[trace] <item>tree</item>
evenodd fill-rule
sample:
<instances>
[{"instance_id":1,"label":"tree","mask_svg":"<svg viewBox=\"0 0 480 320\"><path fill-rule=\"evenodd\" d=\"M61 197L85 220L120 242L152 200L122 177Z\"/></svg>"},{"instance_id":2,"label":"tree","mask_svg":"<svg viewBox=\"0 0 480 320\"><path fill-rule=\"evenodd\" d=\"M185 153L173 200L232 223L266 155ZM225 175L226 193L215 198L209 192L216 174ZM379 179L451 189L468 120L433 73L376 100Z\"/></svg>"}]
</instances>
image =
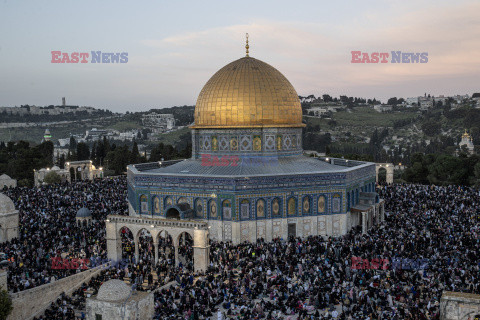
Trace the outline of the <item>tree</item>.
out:
<instances>
[{"instance_id":1,"label":"tree","mask_svg":"<svg viewBox=\"0 0 480 320\"><path fill-rule=\"evenodd\" d=\"M69 149L74 150L76 149L77 145L77 143L74 137L72 135L70 138L69 145Z\"/></svg>"},{"instance_id":2,"label":"tree","mask_svg":"<svg viewBox=\"0 0 480 320\"><path fill-rule=\"evenodd\" d=\"M476 178L476 186L480 186L480 161L479 163L478 161L474 167L474 174Z\"/></svg>"},{"instance_id":3,"label":"tree","mask_svg":"<svg viewBox=\"0 0 480 320\"><path fill-rule=\"evenodd\" d=\"M45 182L47 184L51 184L60 183L61 181L61 177L56 172L52 171L49 171L45 176L43 182Z\"/></svg>"},{"instance_id":4,"label":"tree","mask_svg":"<svg viewBox=\"0 0 480 320\"><path fill-rule=\"evenodd\" d=\"M131 164L135 164L139 162L140 155L139 152L137 143L136 140L133 144L132 150L131 153L130 162Z\"/></svg>"},{"instance_id":5,"label":"tree","mask_svg":"<svg viewBox=\"0 0 480 320\"><path fill-rule=\"evenodd\" d=\"M427 120L427 121L423 123L421 127L423 132L427 135L429 136L433 136L439 134L441 131L441 124L439 121L431 120Z\"/></svg>"},{"instance_id":6,"label":"tree","mask_svg":"<svg viewBox=\"0 0 480 320\"><path fill-rule=\"evenodd\" d=\"M6 320L8 316L11 312L13 309L12 301L11 298L6 290L2 289L1 291L0 289L0 320Z\"/></svg>"},{"instance_id":7,"label":"tree","mask_svg":"<svg viewBox=\"0 0 480 320\"><path fill-rule=\"evenodd\" d=\"M77 144L77 149L76 147L77 153L77 160L80 161L85 160L89 160L90 158L90 152L89 148L87 144L83 142L81 142Z\"/></svg>"}]
</instances>

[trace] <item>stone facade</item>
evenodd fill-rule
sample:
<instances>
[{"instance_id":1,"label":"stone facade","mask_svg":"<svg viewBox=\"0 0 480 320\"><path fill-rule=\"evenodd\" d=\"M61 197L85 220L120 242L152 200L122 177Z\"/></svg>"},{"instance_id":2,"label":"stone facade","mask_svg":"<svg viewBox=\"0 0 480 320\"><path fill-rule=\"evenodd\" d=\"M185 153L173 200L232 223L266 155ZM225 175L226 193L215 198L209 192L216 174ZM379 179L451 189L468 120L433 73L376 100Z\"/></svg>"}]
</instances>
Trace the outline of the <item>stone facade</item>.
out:
<instances>
[{"instance_id":1,"label":"stone facade","mask_svg":"<svg viewBox=\"0 0 480 320\"><path fill-rule=\"evenodd\" d=\"M0 269L0 290L7 290L8 292L8 281L7 283L8 270L6 269Z\"/></svg>"},{"instance_id":2,"label":"stone facade","mask_svg":"<svg viewBox=\"0 0 480 320\"><path fill-rule=\"evenodd\" d=\"M381 169L385 169L386 171L386 183L388 184L392 184L394 181L394 165L391 163L376 163L376 180L378 183L379 179L379 172Z\"/></svg>"},{"instance_id":3,"label":"stone facade","mask_svg":"<svg viewBox=\"0 0 480 320\"><path fill-rule=\"evenodd\" d=\"M2 193L0 193L0 243L6 242L18 237L19 216L19 212L15 209L13 201Z\"/></svg>"},{"instance_id":4,"label":"stone facade","mask_svg":"<svg viewBox=\"0 0 480 320\"><path fill-rule=\"evenodd\" d=\"M101 285L98 295L87 299L86 304L86 320L115 320L122 319L127 320L148 319L152 319L154 315L154 299L153 292L143 292L131 290L131 287L121 280L110 280Z\"/></svg>"},{"instance_id":5,"label":"stone facade","mask_svg":"<svg viewBox=\"0 0 480 320\"><path fill-rule=\"evenodd\" d=\"M463 293L456 292L452 292L444 291L441 298L440 305L440 320L480 320L480 295Z\"/></svg>"},{"instance_id":6,"label":"stone facade","mask_svg":"<svg viewBox=\"0 0 480 320\"><path fill-rule=\"evenodd\" d=\"M83 161L77 161L67 162L64 169L68 171L71 180L93 180L96 178L103 178L103 168L97 168L93 165L91 160L87 160Z\"/></svg>"},{"instance_id":7,"label":"stone facade","mask_svg":"<svg viewBox=\"0 0 480 320\"><path fill-rule=\"evenodd\" d=\"M37 287L16 293L11 293L13 308L12 312L7 319L10 320L21 320L30 319L35 316L39 316L64 292L68 295L79 288L83 283L88 281L93 277L99 274L105 267L104 265L78 273L74 275Z\"/></svg>"},{"instance_id":8,"label":"stone facade","mask_svg":"<svg viewBox=\"0 0 480 320\"><path fill-rule=\"evenodd\" d=\"M70 182L71 180L69 171L65 169L60 169L59 167L55 166L51 168L43 168L38 170L34 170L34 180L35 186L39 186L43 184L44 184L45 176L51 172L54 172L60 176L61 182L66 182L66 181Z\"/></svg>"},{"instance_id":9,"label":"stone facade","mask_svg":"<svg viewBox=\"0 0 480 320\"><path fill-rule=\"evenodd\" d=\"M131 216L142 217L167 218L167 211L175 207L180 203L187 203L193 211L193 219L208 222L211 238L220 241L231 241L236 244L245 241L255 241L259 238L270 240L274 238L286 238L290 236L325 235L343 235L352 227L363 224L363 220L351 215L350 209L359 203L359 193L364 192L375 192L375 164L335 159L328 160L338 166L342 165L346 167L343 171L292 175L263 175L243 177L163 175L144 173L129 167L128 174L128 189L129 211ZM179 218L184 218L180 209ZM384 207L378 200L379 206Z\"/></svg>"},{"instance_id":10,"label":"stone facade","mask_svg":"<svg viewBox=\"0 0 480 320\"><path fill-rule=\"evenodd\" d=\"M208 224L211 238L220 241L231 241L234 245L245 241L253 242L261 238L268 240L293 236L305 237L310 235L341 236L357 224L366 223L372 219L352 219L350 209L359 204L359 192L375 192L375 164L366 162L341 159L315 158L304 156L302 145L302 110L298 95L292 85L278 70L260 61L247 56L229 64L216 73L206 84L199 95L195 109L195 121L192 127L192 157L183 161L128 165L127 170L128 198L130 215L142 219L148 218L166 219L173 218L202 221Z\"/></svg>"},{"instance_id":11,"label":"stone facade","mask_svg":"<svg viewBox=\"0 0 480 320\"><path fill-rule=\"evenodd\" d=\"M0 174L0 190L4 189L5 188L15 188L17 185L17 180L11 178L7 175L6 174L2 174L1 176Z\"/></svg>"}]
</instances>

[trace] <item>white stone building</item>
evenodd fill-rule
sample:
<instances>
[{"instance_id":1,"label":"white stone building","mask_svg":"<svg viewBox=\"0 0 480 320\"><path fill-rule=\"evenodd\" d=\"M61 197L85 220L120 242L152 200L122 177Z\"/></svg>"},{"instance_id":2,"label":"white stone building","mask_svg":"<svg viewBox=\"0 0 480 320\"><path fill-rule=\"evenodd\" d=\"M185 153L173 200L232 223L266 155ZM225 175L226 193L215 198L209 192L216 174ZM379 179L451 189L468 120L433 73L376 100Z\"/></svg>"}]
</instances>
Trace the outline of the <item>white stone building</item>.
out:
<instances>
[{"instance_id":1,"label":"white stone building","mask_svg":"<svg viewBox=\"0 0 480 320\"><path fill-rule=\"evenodd\" d=\"M104 283L100 288L97 295L87 299L86 304L86 320L125 320L152 319L154 315L154 299L153 292L143 292L132 290L132 288L123 281L117 279L113 279Z\"/></svg>"},{"instance_id":2,"label":"white stone building","mask_svg":"<svg viewBox=\"0 0 480 320\"><path fill-rule=\"evenodd\" d=\"M6 242L18 237L19 213L15 208L13 201L8 197L2 193L0 193L0 243Z\"/></svg>"},{"instance_id":3,"label":"white stone building","mask_svg":"<svg viewBox=\"0 0 480 320\"><path fill-rule=\"evenodd\" d=\"M473 154L474 152L474 146L472 137L468 134L466 130L465 129L465 133L462 136L462 138L460 142L459 143L459 148L462 148L462 146L466 146L468 153Z\"/></svg>"},{"instance_id":4,"label":"white stone building","mask_svg":"<svg viewBox=\"0 0 480 320\"><path fill-rule=\"evenodd\" d=\"M6 174L2 174L1 176L0 174L0 190L5 188L13 188L17 186L17 180L11 178L7 175Z\"/></svg>"},{"instance_id":5,"label":"white stone building","mask_svg":"<svg viewBox=\"0 0 480 320\"><path fill-rule=\"evenodd\" d=\"M61 169L57 166L53 166L52 168L43 168L39 170L34 170L34 182L35 186L39 186L43 184L44 184L45 177L51 172L54 172L60 176L61 180L61 182L66 182L66 181L70 182L70 175L69 171L65 169Z\"/></svg>"}]
</instances>

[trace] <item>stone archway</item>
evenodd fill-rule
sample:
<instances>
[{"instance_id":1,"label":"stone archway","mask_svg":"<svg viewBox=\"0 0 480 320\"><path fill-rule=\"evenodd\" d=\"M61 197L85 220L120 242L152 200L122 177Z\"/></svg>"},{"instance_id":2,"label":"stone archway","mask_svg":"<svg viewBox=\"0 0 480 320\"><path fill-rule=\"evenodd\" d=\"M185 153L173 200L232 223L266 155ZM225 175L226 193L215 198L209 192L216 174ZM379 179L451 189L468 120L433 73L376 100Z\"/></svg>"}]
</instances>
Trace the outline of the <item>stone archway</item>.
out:
<instances>
[{"instance_id":1,"label":"stone archway","mask_svg":"<svg viewBox=\"0 0 480 320\"><path fill-rule=\"evenodd\" d=\"M169 219L175 219L179 220L180 218L180 214L179 210L174 207L170 207L172 208L167 209L166 214L166 218Z\"/></svg>"},{"instance_id":2,"label":"stone archway","mask_svg":"<svg viewBox=\"0 0 480 320\"><path fill-rule=\"evenodd\" d=\"M394 165L391 163L376 163L376 178L377 184L379 181L379 173L382 168L386 170L386 183L388 184L392 184L393 182Z\"/></svg>"}]
</instances>

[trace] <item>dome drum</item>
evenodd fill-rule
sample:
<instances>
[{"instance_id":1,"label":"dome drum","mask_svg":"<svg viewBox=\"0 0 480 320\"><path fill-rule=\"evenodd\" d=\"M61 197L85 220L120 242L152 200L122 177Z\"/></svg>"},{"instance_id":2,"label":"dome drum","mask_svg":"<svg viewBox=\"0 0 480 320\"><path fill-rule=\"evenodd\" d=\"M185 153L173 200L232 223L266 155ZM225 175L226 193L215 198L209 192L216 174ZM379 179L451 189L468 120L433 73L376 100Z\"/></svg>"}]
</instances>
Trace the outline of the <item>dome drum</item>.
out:
<instances>
[{"instance_id":1,"label":"dome drum","mask_svg":"<svg viewBox=\"0 0 480 320\"><path fill-rule=\"evenodd\" d=\"M219 155L241 155L260 156L264 155L277 156L302 155L302 128L254 128L236 129L230 128L228 129L192 129L192 154L194 158L200 158L202 154Z\"/></svg>"}]
</instances>

